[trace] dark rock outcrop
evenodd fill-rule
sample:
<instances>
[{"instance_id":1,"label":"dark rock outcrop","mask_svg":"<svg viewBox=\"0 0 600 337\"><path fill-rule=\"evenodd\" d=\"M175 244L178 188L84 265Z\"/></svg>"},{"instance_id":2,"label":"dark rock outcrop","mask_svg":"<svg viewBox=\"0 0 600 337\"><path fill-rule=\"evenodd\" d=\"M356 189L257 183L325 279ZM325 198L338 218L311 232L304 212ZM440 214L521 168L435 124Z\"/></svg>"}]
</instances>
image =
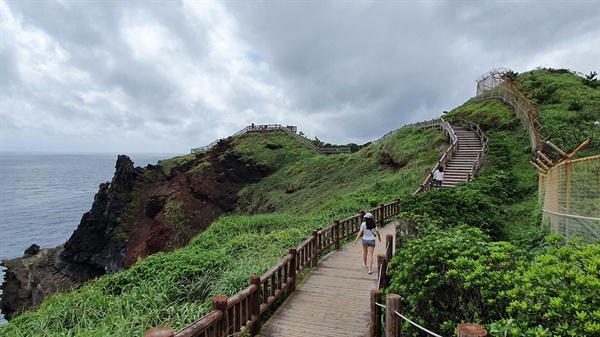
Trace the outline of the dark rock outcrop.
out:
<instances>
[{"instance_id":1,"label":"dark rock outcrop","mask_svg":"<svg viewBox=\"0 0 600 337\"><path fill-rule=\"evenodd\" d=\"M99 190L95 197L91 210L83 215L81 222L64 246L64 250L60 255L55 265L58 270L66 276L79 282L83 282L106 273L113 273L125 269L124 259L127 242L127 238L115 237L115 229L121 225L121 218L131 201L135 182L142 173L141 169L135 169L130 158L124 155L120 155L117 160L116 171L111 183L104 183L100 185Z\"/></svg>"}]
</instances>

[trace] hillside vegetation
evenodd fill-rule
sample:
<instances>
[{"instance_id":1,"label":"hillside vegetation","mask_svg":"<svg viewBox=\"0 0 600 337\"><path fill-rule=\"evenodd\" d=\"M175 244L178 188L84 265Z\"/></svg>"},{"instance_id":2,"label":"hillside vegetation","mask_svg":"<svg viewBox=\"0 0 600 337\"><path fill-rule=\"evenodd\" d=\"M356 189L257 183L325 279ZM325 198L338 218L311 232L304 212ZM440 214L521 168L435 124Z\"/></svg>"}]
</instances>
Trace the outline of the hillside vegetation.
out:
<instances>
[{"instance_id":1,"label":"hillside vegetation","mask_svg":"<svg viewBox=\"0 0 600 337\"><path fill-rule=\"evenodd\" d=\"M188 246L171 253L159 253L139 261L127 271L105 276L87 283L78 290L53 296L37 309L24 313L0 328L0 336L141 336L149 328L160 325L169 325L178 330L210 311L210 297L219 294L232 295L247 286L250 275L264 273L287 254L289 247L296 246L310 235L311 231L330 225L335 218L343 219L365 209L411 194L419 185L448 145L443 133L436 130L404 129L392 136L352 154L326 156L317 154L283 132L245 134L231 140L230 148L222 154L223 158L232 155L245 157L267 167L272 171L269 176L241 191L237 209L227 216L222 216L205 231L193 239ZM196 156L192 154L159 162L165 173L188 166ZM199 176L211 165L201 164L186 168ZM181 225L186 223L173 214L172 219ZM235 179L236 172L227 172L228 179Z\"/></svg>"},{"instance_id":2,"label":"hillside vegetation","mask_svg":"<svg viewBox=\"0 0 600 337\"><path fill-rule=\"evenodd\" d=\"M484 326L493 336L600 336L600 244L584 245L572 240L567 247L560 236L548 236L547 229L540 226L541 210L537 194L537 172L529 162L531 151L528 136L511 111L497 100L478 102L471 100L447 114L446 119L464 118L479 124L490 138L490 147L485 160L484 168L474 182L448 189L406 198L404 222L413 229L411 236L407 236L391 263L394 278L387 292L401 295L405 315L429 329L445 335L454 335L458 323L473 322ZM571 152L587 138L592 140L576 157L600 154L600 129L594 128L594 121L600 120L600 92L597 81L580 77L567 70L540 69L516 76L515 83L522 92L537 103L544 126L543 133L566 152ZM420 336L415 328L406 323L403 332L412 336ZM599 183L598 177L590 177L590 185Z\"/></svg>"},{"instance_id":3,"label":"hillside vegetation","mask_svg":"<svg viewBox=\"0 0 600 337\"><path fill-rule=\"evenodd\" d=\"M282 258L291 246L296 246L309 236L310 231L392 200L403 198L403 223L414 226L414 235L406 238L391 264L394 273L389 292L401 295L406 314L429 329L447 335L455 334L453 329L459 322L473 322L483 324L492 335L529 336L570 335L599 335L600 307L600 245L563 247L540 226L541 213L537 195L537 172L529 162L531 150L529 138L512 111L497 101L476 102L472 99L443 117L448 120L463 118L479 123L490 138L490 147L480 174L474 182L412 196L449 144L441 131L406 128L353 154L327 156L315 154L285 133L247 134L234 138L227 152L251 159L272 169L270 175L240 191L237 209L220 218L183 248L171 253L159 253L139 261L127 271L101 277L72 292L55 295L37 309L22 314L0 328L1 336L141 336L148 328L167 324L177 330L208 313L211 296L218 294L232 295L247 285L249 276L263 273ZM537 101L550 131L559 146L572 150L575 134L592 138L586 153L599 153L599 132L592 128L593 121L600 119L600 90L570 72L542 69L518 75L516 84ZM160 162L164 170L184 167L193 154ZM188 168L201 176L205 166ZM417 336L417 332L406 326L405 333Z\"/></svg>"}]
</instances>

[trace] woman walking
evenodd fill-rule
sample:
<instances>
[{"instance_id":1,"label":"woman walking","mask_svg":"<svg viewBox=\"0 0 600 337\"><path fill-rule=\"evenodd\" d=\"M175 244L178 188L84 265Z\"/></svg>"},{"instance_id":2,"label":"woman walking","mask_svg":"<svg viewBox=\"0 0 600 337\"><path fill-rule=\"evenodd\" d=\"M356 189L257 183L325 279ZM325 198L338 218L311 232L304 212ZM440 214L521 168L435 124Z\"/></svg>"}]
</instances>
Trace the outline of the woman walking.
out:
<instances>
[{"instance_id":1,"label":"woman walking","mask_svg":"<svg viewBox=\"0 0 600 337\"><path fill-rule=\"evenodd\" d=\"M438 167L440 168L435 170L433 175L433 179L435 183L435 187L438 191L440 189L443 181L444 175L444 168L442 167Z\"/></svg>"},{"instance_id":2,"label":"woman walking","mask_svg":"<svg viewBox=\"0 0 600 337\"><path fill-rule=\"evenodd\" d=\"M362 237L363 253L363 268L368 268L368 273L372 275L373 256L375 245L375 237L377 237L381 243L381 238L379 232L379 230L376 225L372 214L368 212L364 216L364 222L361 222L360 229L354 242L355 246L358 240L358 239Z\"/></svg>"}]
</instances>

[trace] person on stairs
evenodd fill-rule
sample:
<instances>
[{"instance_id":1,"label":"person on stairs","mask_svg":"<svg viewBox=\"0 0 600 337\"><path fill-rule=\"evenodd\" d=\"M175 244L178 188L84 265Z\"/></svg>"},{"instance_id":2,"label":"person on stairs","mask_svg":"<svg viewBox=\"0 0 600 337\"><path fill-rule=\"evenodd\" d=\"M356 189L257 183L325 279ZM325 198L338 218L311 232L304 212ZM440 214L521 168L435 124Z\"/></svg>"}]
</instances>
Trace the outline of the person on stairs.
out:
<instances>
[{"instance_id":1,"label":"person on stairs","mask_svg":"<svg viewBox=\"0 0 600 337\"><path fill-rule=\"evenodd\" d=\"M362 237L363 253L363 268L368 268L368 273L372 274L373 257L375 245L375 237L377 237L381 243L381 238L379 232L379 230L376 225L372 214L368 212L364 216L364 221L360 224L360 229L354 242L355 246L358 240L358 239Z\"/></svg>"},{"instance_id":2,"label":"person on stairs","mask_svg":"<svg viewBox=\"0 0 600 337\"><path fill-rule=\"evenodd\" d=\"M435 183L435 187L438 191L441 187L444 175L444 169L441 165L439 168L434 171L433 178Z\"/></svg>"}]
</instances>

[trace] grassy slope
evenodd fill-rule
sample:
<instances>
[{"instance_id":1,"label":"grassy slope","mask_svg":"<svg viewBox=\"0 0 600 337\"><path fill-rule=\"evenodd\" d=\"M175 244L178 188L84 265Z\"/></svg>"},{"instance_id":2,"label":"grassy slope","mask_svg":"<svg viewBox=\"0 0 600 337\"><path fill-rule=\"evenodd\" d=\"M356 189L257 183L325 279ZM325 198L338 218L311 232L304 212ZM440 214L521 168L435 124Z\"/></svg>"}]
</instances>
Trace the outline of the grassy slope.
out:
<instances>
[{"instance_id":1,"label":"grassy slope","mask_svg":"<svg viewBox=\"0 0 600 337\"><path fill-rule=\"evenodd\" d=\"M600 153L600 129L593 126L594 121L600 120L600 82L596 81L589 85L585 84L585 79L563 69L559 70L551 69L541 69L520 74L517 79L516 85L530 99L537 103L537 107L541 114L544 129L541 133L566 152L572 151L587 138L591 138L591 143L584 148L579 157Z\"/></svg>"},{"instance_id":2,"label":"grassy slope","mask_svg":"<svg viewBox=\"0 0 600 337\"><path fill-rule=\"evenodd\" d=\"M240 208L235 215L223 217L196 238L185 248L172 253L159 253L139 262L128 271L103 277L67 294L59 294L48 300L37 310L25 313L0 328L0 336L140 336L150 327L169 324L178 330L208 312L210 297L217 294L231 295L248 285L248 276L265 272L285 255L289 247L297 245L309 236L311 230L327 226L336 218L342 219L379 204L408 195L417 188L447 146L440 131L411 129L402 131L355 154L328 156L319 155L309 150L285 133L247 134L236 139L233 151L276 169L274 174L258 183L248 187L241 193ZM378 163L383 152L397 165L395 169ZM160 163L166 166L186 163L185 156ZM201 175L201 167L191 168Z\"/></svg>"},{"instance_id":3,"label":"grassy slope","mask_svg":"<svg viewBox=\"0 0 600 337\"><path fill-rule=\"evenodd\" d=\"M536 244L541 240L544 234L539 227L541 216L541 205L537 194L538 182L536 169L530 163L531 148L528 135L512 111L497 100L478 102L472 99L452 111L444 118L451 120L461 117L479 124L490 139L490 146L480 178L488 177L503 172L513 178L514 187L511 193L513 197L502 205L503 239L517 243L523 243L525 248L534 249ZM515 83L524 95L534 101L539 112L544 128L540 134L550 139L566 152L572 151L588 137L591 141L575 158L592 155L600 154L600 128L593 128L593 122L600 119L600 87L586 85L583 78L565 70L539 69L518 75Z\"/></svg>"}]
</instances>

